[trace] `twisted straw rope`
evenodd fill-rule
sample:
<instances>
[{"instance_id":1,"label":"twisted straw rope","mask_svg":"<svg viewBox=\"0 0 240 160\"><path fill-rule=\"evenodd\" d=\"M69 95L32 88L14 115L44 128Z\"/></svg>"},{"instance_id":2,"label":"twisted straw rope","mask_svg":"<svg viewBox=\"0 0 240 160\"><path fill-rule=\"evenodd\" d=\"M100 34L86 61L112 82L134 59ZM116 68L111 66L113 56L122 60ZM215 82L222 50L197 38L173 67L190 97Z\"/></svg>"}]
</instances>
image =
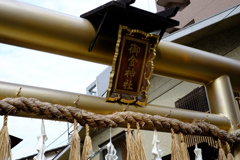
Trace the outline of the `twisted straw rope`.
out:
<instances>
[{"instance_id":1,"label":"twisted straw rope","mask_svg":"<svg viewBox=\"0 0 240 160\"><path fill-rule=\"evenodd\" d=\"M76 119L74 119L74 130L78 130L78 123Z\"/></svg>"},{"instance_id":2,"label":"twisted straw rope","mask_svg":"<svg viewBox=\"0 0 240 160\"><path fill-rule=\"evenodd\" d=\"M93 128L113 127L117 127L122 125L126 126L128 122L132 125L139 123L141 127L146 126L154 128L158 130L164 129L170 131L171 127L175 133L181 132L186 135L186 134L195 135L205 135L212 136L213 138L222 140L231 143L240 142L240 130L237 130L233 133L229 133L226 131L220 129L216 126L208 123L201 120L196 120L192 123L185 123L176 119L169 118L156 115L152 115L135 112L128 111L120 112L116 112L112 114L106 115L97 114L73 107L69 106L64 106L56 104L52 104L47 102L42 102L34 98L28 98L21 97L17 98L7 98L0 101L0 115L12 115L16 114L21 111L29 113L33 113L39 115L43 115L49 119L53 119L66 120L73 123L75 118L83 127L86 124Z\"/></svg>"},{"instance_id":3,"label":"twisted straw rope","mask_svg":"<svg viewBox=\"0 0 240 160\"><path fill-rule=\"evenodd\" d=\"M227 152L227 153L231 153L231 149L229 143L228 142L224 143L226 144Z\"/></svg>"},{"instance_id":4,"label":"twisted straw rope","mask_svg":"<svg viewBox=\"0 0 240 160\"><path fill-rule=\"evenodd\" d=\"M6 126L7 126L8 118L8 116L6 114L4 117L4 121L3 125Z\"/></svg>"}]
</instances>

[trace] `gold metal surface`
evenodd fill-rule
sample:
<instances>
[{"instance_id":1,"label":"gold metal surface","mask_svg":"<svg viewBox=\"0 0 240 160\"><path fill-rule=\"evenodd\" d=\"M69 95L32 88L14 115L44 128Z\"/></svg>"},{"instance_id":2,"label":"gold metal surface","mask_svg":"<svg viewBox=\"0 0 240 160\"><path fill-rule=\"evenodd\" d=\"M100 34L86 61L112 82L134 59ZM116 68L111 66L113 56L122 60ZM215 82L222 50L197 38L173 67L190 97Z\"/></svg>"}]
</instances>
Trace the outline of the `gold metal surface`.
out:
<instances>
[{"instance_id":1,"label":"gold metal surface","mask_svg":"<svg viewBox=\"0 0 240 160\"><path fill-rule=\"evenodd\" d=\"M155 68L154 73L158 73L165 76L179 79L187 81L207 84L208 83L223 75L227 75L230 77L233 89L239 91L240 91L240 85L239 81L240 73L240 61L221 56L200 50L181 45L177 44L171 42L161 41L159 45L159 51L156 56L155 61Z\"/></svg>"},{"instance_id":2,"label":"gold metal surface","mask_svg":"<svg viewBox=\"0 0 240 160\"><path fill-rule=\"evenodd\" d=\"M211 110L212 113L217 114L221 114L229 118L232 128L231 126L231 131L236 131L234 130L240 129L239 127L240 121L239 109L235 102L235 101L232 88L229 77L225 75L220 77L206 85L207 92ZM240 144L238 144L235 146L234 153L235 159L240 159Z\"/></svg>"},{"instance_id":3,"label":"gold metal surface","mask_svg":"<svg viewBox=\"0 0 240 160\"><path fill-rule=\"evenodd\" d=\"M41 88L3 82L0 82L0 99L8 97L26 97L31 98L29 97L40 99L38 100L49 102L55 104L59 104L69 106L73 106L90 111L101 114L109 114L118 111L122 111L127 106L116 103L105 102L105 98L98 97L81 94L61 91L54 90ZM229 130L231 126L228 118L220 115L206 113L180 109L170 107L153 105L148 105L145 107L135 107L130 105L127 109L129 111L139 112L148 114L155 115L167 116L171 118L175 118L185 122L191 122L196 119L203 119L212 124L216 125L220 128L225 130ZM28 117L35 118L47 118L40 116L23 112L19 112L16 116Z\"/></svg>"},{"instance_id":4,"label":"gold metal surface","mask_svg":"<svg viewBox=\"0 0 240 160\"><path fill-rule=\"evenodd\" d=\"M113 58L104 52L110 53L112 50L105 46L115 46L113 45L109 45L108 41L99 39L91 54L88 52L88 48L92 40L95 35L95 29L89 21L82 18L77 17L50 10L43 8L38 7L21 2L12 0L0 0L0 42L4 43L38 50L57 54L95 62L104 63L107 59L109 65ZM100 48L106 48L103 50Z\"/></svg>"},{"instance_id":5,"label":"gold metal surface","mask_svg":"<svg viewBox=\"0 0 240 160\"><path fill-rule=\"evenodd\" d=\"M112 35L101 35L98 39L91 53L88 52L89 45L95 34L94 28L89 21L80 18L33 6L16 1L10 0L0 0L0 42L43 51L71 57L108 65L111 65L114 53L114 49L117 38ZM197 83L206 84L222 75L229 75L231 80L232 86L235 91L240 91L239 76L240 78L240 63L239 61L206 52L170 42L161 41L158 47L156 57L154 61L155 65L154 70L154 74L175 78Z\"/></svg>"},{"instance_id":6,"label":"gold metal surface","mask_svg":"<svg viewBox=\"0 0 240 160\"><path fill-rule=\"evenodd\" d=\"M206 88L209 102L211 111L211 113L220 114L222 114L230 119L232 126L232 130L235 130L239 128L238 125L240 124L240 120L239 109L236 104L232 89L229 77L225 75L220 77L206 85Z\"/></svg>"}]
</instances>

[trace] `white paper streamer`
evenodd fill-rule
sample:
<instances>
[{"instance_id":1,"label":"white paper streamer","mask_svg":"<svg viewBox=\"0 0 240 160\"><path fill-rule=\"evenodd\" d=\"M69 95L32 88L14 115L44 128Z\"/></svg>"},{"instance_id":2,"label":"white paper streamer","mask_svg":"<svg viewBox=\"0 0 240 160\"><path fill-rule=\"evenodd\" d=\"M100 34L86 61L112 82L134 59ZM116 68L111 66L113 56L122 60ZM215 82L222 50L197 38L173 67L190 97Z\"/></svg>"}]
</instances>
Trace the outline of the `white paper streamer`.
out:
<instances>
[{"instance_id":1,"label":"white paper streamer","mask_svg":"<svg viewBox=\"0 0 240 160\"><path fill-rule=\"evenodd\" d=\"M41 134L42 135L38 136L38 142L36 148L36 149L38 152L38 154L32 159L37 160L46 160L46 157L44 155L46 148L45 141L47 140L47 136L45 130L44 121L42 120L41 130Z\"/></svg>"},{"instance_id":2,"label":"white paper streamer","mask_svg":"<svg viewBox=\"0 0 240 160\"><path fill-rule=\"evenodd\" d=\"M154 156L153 160L162 160L162 156L163 152L160 148L160 140L157 139L157 133L156 129L154 129L153 138L152 146L153 145L152 153Z\"/></svg>"},{"instance_id":3,"label":"white paper streamer","mask_svg":"<svg viewBox=\"0 0 240 160\"><path fill-rule=\"evenodd\" d=\"M202 150L199 148L198 147L196 143L195 145L195 149L194 150L195 156L195 160L202 160Z\"/></svg>"},{"instance_id":4,"label":"white paper streamer","mask_svg":"<svg viewBox=\"0 0 240 160\"><path fill-rule=\"evenodd\" d=\"M111 127L110 130L110 142L106 145L107 149L107 153L105 157L105 160L117 160L118 158L118 156L116 154L116 148L115 150L113 143L112 145L111 132Z\"/></svg>"}]
</instances>

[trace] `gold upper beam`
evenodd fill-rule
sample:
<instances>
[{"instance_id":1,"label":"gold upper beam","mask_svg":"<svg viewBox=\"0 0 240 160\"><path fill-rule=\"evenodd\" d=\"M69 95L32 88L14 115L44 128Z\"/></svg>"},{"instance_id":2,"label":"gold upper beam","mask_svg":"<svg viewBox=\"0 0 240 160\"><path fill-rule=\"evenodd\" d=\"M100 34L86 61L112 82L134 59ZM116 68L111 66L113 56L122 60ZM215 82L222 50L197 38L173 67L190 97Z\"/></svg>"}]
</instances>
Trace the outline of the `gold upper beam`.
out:
<instances>
[{"instance_id":1,"label":"gold upper beam","mask_svg":"<svg viewBox=\"0 0 240 160\"><path fill-rule=\"evenodd\" d=\"M0 42L4 43L43 51L80 59L103 64L111 65L112 63L116 41L115 37L105 34L99 37L91 53L88 52L88 48L92 39L95 35L95 30L91 23L84 19L68 15L42 8L16 1L10 0L0 0ZM234 90L240 91L239 76L240 78L240 62L236 60L231 59L181 45L170 42L161 41L157 49L157 55L155 61L154 74L175 78L197 83L206 84L220 76L225 75L229 75Z\"/></svg>"}]
</instances>

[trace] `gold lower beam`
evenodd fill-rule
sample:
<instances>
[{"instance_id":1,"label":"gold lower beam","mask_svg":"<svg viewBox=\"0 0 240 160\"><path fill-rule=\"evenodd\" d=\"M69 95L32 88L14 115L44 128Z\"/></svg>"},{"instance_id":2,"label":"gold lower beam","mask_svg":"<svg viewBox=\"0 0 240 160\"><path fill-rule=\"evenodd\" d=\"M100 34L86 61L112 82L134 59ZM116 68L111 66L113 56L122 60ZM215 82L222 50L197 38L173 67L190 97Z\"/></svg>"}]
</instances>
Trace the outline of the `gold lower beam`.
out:
<instances>
[{"instance_id":1,"label":"gold lower beam","mask_svg":"<svg viewBox=\"0 0 240 160\"><path fill-rule=\"evenodd\" d=\"M153 115L157 115L164 116L168 115L168 117L178 119L184 122L191 122L196 119L205 120L219 127L220 128L228 131L231 126L228 118L220 115L193 111L174 108L170 107L154 105L150 105L150 104L145 107L140 107L130 106L126 108L126 105L122 105L117 103L106 102L105 98L98 97L81 94L61 91L54 90L35 87L28 86L24 85L14 84L4 82L0 82L0 99L8 97L21 97L19 96L30 98L30 97L39 99L40 101L44 101L49 102L55 104L59 104L69 106L73 106L90 111L95 113L104 114L108 114L112 113L126 109L129 111L139 112ZM20 111L16 116L28 117L35 118L47 118L41 116L41 117L37 115L25 113Z\"/></svg>"},{"instance_id":2,"label":"gold lower beam","mask_svg":"<svg viewBox=\"0 0 240 160\"><path fill-rule=\"evenodd\" d=\"M117 36L109 32L101 33L91 53L88 52L89 45L95 34L94 26L88 21L84 19L64 14L46 9L11 0L0 0L0 42L4 43L43 51L80 59L103 64L111 65L112 63ZM205 84L213 80L222 75L229 75L234 90L240 91L239 79L240 75L240 65L239 61L206 52L170 42L161 41L157 49L157 54L154 66L154 74L185 80L187 81Z\"/></svg>"}]
</instances>

